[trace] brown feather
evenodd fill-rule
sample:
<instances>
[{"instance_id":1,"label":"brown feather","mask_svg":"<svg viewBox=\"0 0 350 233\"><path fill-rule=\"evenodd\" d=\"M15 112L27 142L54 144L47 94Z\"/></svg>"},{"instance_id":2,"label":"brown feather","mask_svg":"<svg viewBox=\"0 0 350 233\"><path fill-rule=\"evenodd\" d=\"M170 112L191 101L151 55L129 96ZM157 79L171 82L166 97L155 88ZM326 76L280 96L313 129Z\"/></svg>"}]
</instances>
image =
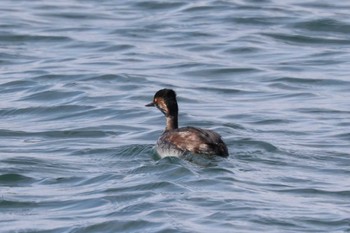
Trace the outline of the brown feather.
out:
<instances>
[{"instance_id":1,"label":"brown feather","mask_svg":"<svg viewBox=\"0 0 350 233\"><path fill-rule=\"evenodd\" d=\"M159 144L164 143L171 144L171 146L184 152L189 152L197 154L202 154L217 155L225 157L229 156L228 155L228 151L226 146L222 140L220 135L213 131L197 128L189 127L182 128L164 132L162 136L158 139L158 146L162 146Z\"/></svg>"}]
</instances>

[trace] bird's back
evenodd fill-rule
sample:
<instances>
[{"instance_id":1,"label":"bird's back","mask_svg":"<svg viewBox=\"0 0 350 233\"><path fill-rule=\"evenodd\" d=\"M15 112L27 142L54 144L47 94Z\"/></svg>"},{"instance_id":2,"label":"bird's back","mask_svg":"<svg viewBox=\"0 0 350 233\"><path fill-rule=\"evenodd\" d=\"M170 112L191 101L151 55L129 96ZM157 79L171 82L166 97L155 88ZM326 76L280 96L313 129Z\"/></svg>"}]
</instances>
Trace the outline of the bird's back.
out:
<instances>
[{"instance_id":1,"label":"bird's back","mask_svg":"<svg viewBox=\"0 0 350 233\"><path fill-rule=\"evenodd\" d=\"M159 154L164 153L178 154L182 154L188 152L195 154L216 155L224 157L228 157L228 150L220 135L217 133L211 130L204 129L192 127L184 127L177 129L166 131L162 134L158 140L157 145L157 150Z\"/></svg>"}]
</instances>

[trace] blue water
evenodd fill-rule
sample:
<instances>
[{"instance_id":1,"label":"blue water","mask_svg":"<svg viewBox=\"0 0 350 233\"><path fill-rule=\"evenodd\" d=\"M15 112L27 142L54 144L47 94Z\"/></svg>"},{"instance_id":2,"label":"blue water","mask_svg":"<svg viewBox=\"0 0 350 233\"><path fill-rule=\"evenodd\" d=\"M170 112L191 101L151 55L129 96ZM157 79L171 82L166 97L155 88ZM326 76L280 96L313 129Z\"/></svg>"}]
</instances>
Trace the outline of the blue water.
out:
<instances>
[{"instance_id":1,"label":"blue water","mask_svg":"<svg viewBox=\"0 0 350 233\"><path fill-rule=\"evenodd\" d=\"M296 0L248 0L226 1L212 0L192 1L178 0L162 1L148 0L120 1L104 0L22 1L1 0L0 8L0 232L251 232L350 232L350 1ZM230 158L198 158L192 161L176 158L159 158L154 151L154 144L164 128L164 118L158 110L143 107L151 101L156 90L167 87L177 91L180 109L180 124L213 129L222 135L229 148Z\"/></svg>"}]
</instances>

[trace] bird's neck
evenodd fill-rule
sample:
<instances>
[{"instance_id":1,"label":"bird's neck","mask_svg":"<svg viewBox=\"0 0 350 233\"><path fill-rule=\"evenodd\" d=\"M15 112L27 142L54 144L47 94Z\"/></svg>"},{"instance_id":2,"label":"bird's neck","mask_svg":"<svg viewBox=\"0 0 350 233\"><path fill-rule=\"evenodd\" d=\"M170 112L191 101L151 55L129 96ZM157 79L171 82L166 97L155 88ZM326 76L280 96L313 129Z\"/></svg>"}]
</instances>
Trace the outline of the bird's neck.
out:
<instances>
[{"instance_id":1,"label":"bird's neck","mask_svg":"<svg viewBox=\"0 0 350 233\"><path fill-rule=\"evenodd\" d=\"M166 129L165 129L166 131L173 130L178 128L178 116L176 115L172 116L166 116Z\"/></svg>"}]
</instances>

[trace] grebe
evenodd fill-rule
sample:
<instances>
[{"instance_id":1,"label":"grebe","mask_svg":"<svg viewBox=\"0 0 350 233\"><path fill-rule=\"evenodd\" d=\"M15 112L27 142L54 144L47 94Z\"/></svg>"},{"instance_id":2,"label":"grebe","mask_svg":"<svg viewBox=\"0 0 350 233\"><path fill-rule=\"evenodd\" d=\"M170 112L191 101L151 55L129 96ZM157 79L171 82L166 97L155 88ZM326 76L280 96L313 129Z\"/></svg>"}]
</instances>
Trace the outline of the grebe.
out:
<instances>
[{"instance_id":1,"label":"grebe","mask_svg":"<svg viewBox=\"0 0 350 233\"><path fill-rule=\"evenodd\" d=\"M153 101L145 106L150 107L156 106L166 117L166 127L164 131L157 141L156 148L157 152L161 157L170 156L181 156L189 153L193 154L216 155L224 157L228 157L228 151L227 147L219 134L211 130L192 127L186 127L178 128L178 108L175 91L171 89L160 89L154 96Z\"/></svg>"}]
</instances>

